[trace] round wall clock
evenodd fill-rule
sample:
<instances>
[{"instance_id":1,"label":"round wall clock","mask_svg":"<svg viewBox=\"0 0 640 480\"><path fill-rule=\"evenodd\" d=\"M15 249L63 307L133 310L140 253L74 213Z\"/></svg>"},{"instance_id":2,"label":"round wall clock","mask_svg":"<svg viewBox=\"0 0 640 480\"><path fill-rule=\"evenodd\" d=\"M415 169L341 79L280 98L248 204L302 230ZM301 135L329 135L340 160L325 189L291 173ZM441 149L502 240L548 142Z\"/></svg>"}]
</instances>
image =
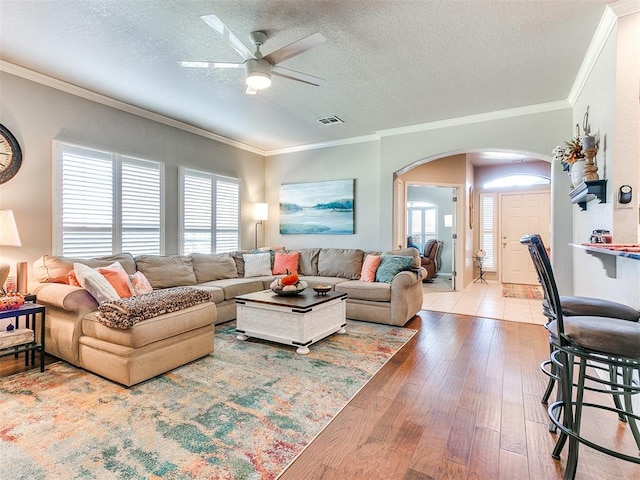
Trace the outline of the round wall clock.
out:
<instances>
[{"instance_id":1,"label":"round wall clock","mask_svg":"<svg viewBox=\"0 0 640 480\"><path fill-rule=\"evenodd\" d=\"M14 136L7 128L0 124L0 185L6 182L16 175L21 165L22 159L22 153L19 144Z\"/></svg>"}]
</instances>

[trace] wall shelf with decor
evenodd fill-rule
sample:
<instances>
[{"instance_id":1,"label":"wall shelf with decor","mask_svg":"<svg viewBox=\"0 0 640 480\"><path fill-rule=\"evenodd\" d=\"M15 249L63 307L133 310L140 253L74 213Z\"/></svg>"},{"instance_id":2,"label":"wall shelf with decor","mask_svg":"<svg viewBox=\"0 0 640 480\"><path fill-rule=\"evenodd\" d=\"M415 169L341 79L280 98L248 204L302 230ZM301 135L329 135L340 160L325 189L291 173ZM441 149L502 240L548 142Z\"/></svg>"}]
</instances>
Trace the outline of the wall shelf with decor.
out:
<instances>
[{"instance_id":1,"label":"wall shelf with decor","mask_svg":"<svg viewBox=\"0 0 640 480\"><path fill-rule=\"evenodd\" d=\"M606 203L606 180L595 180L591 181L584 181L568 193L572 204L578 204L581 210L587 210L587 202L595 198L599 199L601 203Z\"/></svg>"}]
</instances>

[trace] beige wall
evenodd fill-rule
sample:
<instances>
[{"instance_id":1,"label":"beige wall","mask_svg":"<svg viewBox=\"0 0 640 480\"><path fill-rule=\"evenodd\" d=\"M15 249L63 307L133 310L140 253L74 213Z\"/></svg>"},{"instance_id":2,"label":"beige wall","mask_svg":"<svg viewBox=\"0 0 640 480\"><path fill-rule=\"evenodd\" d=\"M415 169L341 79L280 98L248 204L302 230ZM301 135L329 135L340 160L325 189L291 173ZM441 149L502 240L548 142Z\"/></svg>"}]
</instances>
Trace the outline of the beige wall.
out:
<instances>
[{"instance_id":1,"label":"beige wall","mask_svg":"<svg viewBox=\"0 0 640 480\"><path fill-rule=\"evenodd\" d=\"M253 243L252 204L264 199L264 157L216 141L134 115L0 71L0 123L9 128L19 141L23 152L23 164L16 176L7 183L0 185L0 209L13 209L23 244L22 248L8 247L0 248L0 257L13 264L19 261L31 262L52 249L52 140L58 140L157 161L165 162L166 199L165 203L166 253L178 253L178 165L240 178L242 182L241 197L243 201L242 216L242 244L251 249Z\"/></svg>"}]
</instances>

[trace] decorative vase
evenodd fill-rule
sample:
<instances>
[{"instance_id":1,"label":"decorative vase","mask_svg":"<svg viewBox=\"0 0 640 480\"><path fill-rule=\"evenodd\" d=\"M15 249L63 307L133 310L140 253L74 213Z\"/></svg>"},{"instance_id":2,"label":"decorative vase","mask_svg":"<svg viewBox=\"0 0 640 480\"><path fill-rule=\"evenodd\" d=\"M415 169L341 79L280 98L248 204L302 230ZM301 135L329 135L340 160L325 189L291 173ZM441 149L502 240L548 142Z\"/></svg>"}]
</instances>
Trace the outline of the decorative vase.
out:
<instances>
[{"instance_id":1,"label":"decorative vase","mask_svg":"<svg viewBox=\"0 0 640 480\"><path fill-rule=\"evenodd\" d=\"M577 187L584 179L584 169L586 163L584 159L580 159L573 163L570 170L571 181L573 188Z\"/></svg>"}]
</instances>

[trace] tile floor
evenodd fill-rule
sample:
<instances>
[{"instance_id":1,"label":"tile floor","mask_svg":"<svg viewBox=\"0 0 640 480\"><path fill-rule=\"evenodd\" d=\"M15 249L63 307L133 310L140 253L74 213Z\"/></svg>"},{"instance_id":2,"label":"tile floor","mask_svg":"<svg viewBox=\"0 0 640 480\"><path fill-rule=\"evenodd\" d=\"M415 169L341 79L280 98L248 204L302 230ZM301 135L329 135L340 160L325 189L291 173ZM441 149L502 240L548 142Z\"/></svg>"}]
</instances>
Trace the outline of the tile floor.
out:
<instances>
[{"instance_id":1,"label":"tile floor","mask_svg":"<svg viewBox=\"0 0 640 480\"><path fill-rule=\"evenodd\" d=\"M423 287L424 292L423 309L444 312L463 314L519 322L544 325L547 320L542 313L541 300L530 300L514 298L507 298L502 296L502 284L495 281L490 281L486 284L480 283L472 283L464 291L452 292L436 292L430 293L427 286Z\"/></svg>"}]
</instances>

